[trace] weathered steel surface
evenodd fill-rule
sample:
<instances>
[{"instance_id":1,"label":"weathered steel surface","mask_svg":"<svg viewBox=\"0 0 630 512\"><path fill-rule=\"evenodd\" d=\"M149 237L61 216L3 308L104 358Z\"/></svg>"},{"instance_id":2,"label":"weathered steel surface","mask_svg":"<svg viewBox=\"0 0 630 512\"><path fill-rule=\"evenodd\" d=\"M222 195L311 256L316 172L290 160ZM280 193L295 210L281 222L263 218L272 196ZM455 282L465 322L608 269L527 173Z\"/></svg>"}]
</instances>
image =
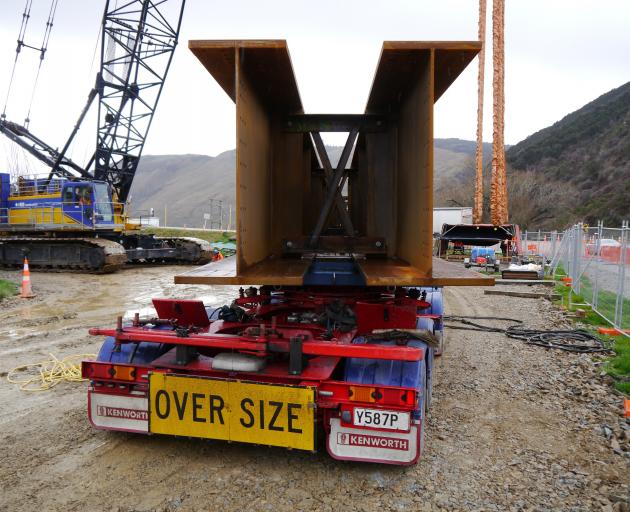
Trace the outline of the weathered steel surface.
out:
<instances>
[{"instance_id":1,"label":"weathered steel surface","mask_svg":"<svg viewBox=\"0 0 630 512\"><path fill-rule=\"evenodd\" d=\"M494 278L463 267L460 263L447 262L438 258L433 258L431 275L420 274L415 268L404 261L380 258L359 260L358 264L368 286L390 286L393 281L399 286L489 286L495 283ZM311 262L301 259L268 259L237 275L235 258L227 258L217 263L211 263L175 276L175 284L210 284L259 285L262 281L269 285L288 286L298 286L303 284L303 278Z\"/></svg>"},{"instance_id":2,"label":"weathered steel surface","mask_svg":"<svg viewBox=\"0 0 630 512\"><path fill-rule=\"evenodd\" d=\"M479 51L478 42L384 42L383 47L364 115L304 115L286 42L276 41L190 41L189 47L236 104L237 134L237 254L235 264L213 264L177 277L176 282L224 284L283 284L300 285L309 265L285 245L287 241L310 240L308 250L325 253L333 237L347 237L338 247L352 248L350 254L378 239L384 241L380 254L365 254L365 259L356 259L368 285L429 285L449 281L447 272L454 272L451 284L487 284L493 281L474 274L461 274L461 269L449 268L437 276L432 259L433 117L433 105ZM343 131L351 133L340 165L332 166L318 134L324 131Z\"/></svg>"}]
</instances>

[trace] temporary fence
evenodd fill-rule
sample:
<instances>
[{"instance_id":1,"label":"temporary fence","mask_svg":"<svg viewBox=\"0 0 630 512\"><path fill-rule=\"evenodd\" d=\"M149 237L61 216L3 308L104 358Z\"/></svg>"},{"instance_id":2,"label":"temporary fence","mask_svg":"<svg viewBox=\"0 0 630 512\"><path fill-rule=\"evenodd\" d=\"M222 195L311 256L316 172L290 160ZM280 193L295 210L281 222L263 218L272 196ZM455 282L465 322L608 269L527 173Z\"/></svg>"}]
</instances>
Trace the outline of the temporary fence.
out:
<instances>
[{"instance_id":1,"label":"temporary fence","mask_svg":"<svg viewBox=\"0 0 630 512\"><path fill-rule=\"evenodd\" d=\"M546 261L548 272L554 276L566 276L566 283L570 288L569 299L570 305L588 305L615 328L630 336L630 255L630 228L627 220L619 228L604 227L601 221L595 226L589 226L583 223L577 224L563 232L526 231L522 235L523 255L527 257L540 256Z\"/></svg>"},{"instance_id":2,"label":"temporary fence","mask_svg":"<svg viewBox=\"0 0 630 512\"><path fill-rule=\"evenodd\" d=\"M521 245L523 256L527 257L540 256L550 261L552 260L559 250L562 242L563 232L555 231L527 231L521 232Z\"/></svg>"}]
</instances>

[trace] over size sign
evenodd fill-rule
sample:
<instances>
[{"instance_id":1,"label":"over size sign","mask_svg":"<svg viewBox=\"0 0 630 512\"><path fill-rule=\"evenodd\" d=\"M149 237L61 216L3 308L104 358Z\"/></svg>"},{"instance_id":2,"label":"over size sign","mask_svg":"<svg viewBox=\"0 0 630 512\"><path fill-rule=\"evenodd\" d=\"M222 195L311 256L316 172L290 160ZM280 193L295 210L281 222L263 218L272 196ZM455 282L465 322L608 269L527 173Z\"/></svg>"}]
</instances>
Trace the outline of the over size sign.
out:
<instances>
[{"instance_id":1,"label":"over size sign","mask_svg":"<svg viewBox=\"0 0 630 512\"><path fill-rule=\"evenodd\" d=\"M314 389L310 388L240 382L154 373L149 376L150 399L149 406L149 430L153 433L226 440L309 450L315 450L315 426Z\"/></svg>"}]
</instances>

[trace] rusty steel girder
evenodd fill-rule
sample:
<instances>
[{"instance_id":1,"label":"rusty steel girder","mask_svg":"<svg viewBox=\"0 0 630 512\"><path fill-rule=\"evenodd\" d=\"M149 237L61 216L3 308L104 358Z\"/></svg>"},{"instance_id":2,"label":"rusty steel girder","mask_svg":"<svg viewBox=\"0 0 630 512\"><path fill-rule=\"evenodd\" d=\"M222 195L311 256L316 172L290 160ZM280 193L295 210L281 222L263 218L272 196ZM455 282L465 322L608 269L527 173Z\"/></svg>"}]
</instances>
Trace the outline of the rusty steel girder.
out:
<instances>
[{"instance_id":1,"label":"rusty steel girder","mask_svg":"<svg viewBox=\"0 0 630 512\"><path fill-rule=\"evenodd\" d=\"M237 255L235 265L230 262L210 265L176 277L177 283L301 285L309 263L308 254L341 253L355 258L367 286L438 285L436 274L448 277L444 271L435 269L432 254L433 134L433 105L481 49L480 42L384 42L364 115L305 114L286 42L282 40L241 40L219 41L195 40L189 42L190 49L236 105L236 142ZM319 134L327 131L347 132L348 138L338 165L332 164ZM449 284L488 284L478 276L464 275L450 275Z\"/></svg>"}]
</instances>

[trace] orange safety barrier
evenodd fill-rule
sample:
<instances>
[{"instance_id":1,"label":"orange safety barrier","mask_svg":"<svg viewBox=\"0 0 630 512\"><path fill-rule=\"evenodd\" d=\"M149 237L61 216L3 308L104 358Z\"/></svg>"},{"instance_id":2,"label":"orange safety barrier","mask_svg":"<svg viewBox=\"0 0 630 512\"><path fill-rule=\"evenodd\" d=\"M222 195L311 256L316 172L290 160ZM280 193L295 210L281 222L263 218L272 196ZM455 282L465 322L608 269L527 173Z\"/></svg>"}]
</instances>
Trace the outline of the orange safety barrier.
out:
<instances>
[{"instance_id":1,"label":"orange safety barrier","mask_svg":"<svg viewBox=\"0 0 630 512\"><path fill-rule=\"evenodd\" d=\"M601 247L600 254L601 258L607 261L614 263L619 263L621 258L621 247Z\"/></svg>"},{"instance_id":2,"label":"orange safety barrier","mask_svg":"<svg viewBox=\"0 0 630 512\"><path fill-rule=\"evenodd\" d=\"M614 328L599 327L598 329L598 333L601 334L612 336L617 336L622 334L623 333L630 334L630 330L624 330L622 331L618 329Z\"/></svg>"},{"instance_id":3,"label":"orange safety barrier","mask_svg":"<svg viewBox=\"0 0 630 512\"><path fill-rule=\"evenodd\" d=\"M630 418L630 399L626 398L624 401L625 415L626 418Z\"/></svg>"},{"instance_id":4,"label":"orange safety barrier","mask_svg":"<svg viewBox=\"0 0 630 512\"><path fill-rule=\"evenodd\" d=\"M30 298L35 297L32 291L30 276L30 272L28 262L28 260L25 256L24 262L23 277L22 281L20 297L23 298Z\"/></svg>"}]
</instances>

